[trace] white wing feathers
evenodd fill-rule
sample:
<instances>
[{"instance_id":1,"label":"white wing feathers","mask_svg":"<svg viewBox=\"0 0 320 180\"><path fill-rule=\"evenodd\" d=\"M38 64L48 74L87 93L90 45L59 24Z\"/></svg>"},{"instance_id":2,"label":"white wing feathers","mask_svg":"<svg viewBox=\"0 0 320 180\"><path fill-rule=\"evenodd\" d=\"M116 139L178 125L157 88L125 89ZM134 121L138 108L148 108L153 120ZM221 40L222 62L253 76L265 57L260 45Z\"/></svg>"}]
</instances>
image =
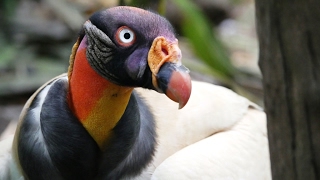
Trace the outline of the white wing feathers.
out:
<instances>
[{"instance_id":1,"label":"white wing feathers","mask_svg":"<svg viewBox=\"0 0 320 180\"><path fill-rule=\"evenodd\" d=\"M152 179L199 179L200 176L203 179L243 179L247 180L266 179L271 179L271 175L265 113L257 109L255 104L227 89L222 87L200 82L193 82L191 98L186 106L182 110L170 111L168 109L177 109L177 105L166 98L159 98L161 95L145 90L138 90L144 96L153 98L146 98L149 103L157 115L158 139L159 145L153 163L148 168L140 177L150 177L154 170Z\"/></svg>"}]
</instances>

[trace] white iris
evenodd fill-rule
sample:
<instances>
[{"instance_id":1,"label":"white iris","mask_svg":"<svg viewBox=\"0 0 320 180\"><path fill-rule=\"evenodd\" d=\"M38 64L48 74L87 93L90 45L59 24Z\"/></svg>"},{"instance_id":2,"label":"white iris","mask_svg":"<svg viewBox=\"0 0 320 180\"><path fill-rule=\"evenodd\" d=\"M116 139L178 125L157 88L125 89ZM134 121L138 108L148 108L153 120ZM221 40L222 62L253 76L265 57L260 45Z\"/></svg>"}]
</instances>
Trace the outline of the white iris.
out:
<instances>
[{"instance_id":1,"label":"white iris","mask_svg":"<svg viewBox=\"0 0 320 180\"><path fill-rule=\"evenodd\" d=\"M119 39L124 43L131 43L134 39L134 35L133 31L132 31L129 29L124 28L124 29L121 30L119 34Z\"/></svg>"}]
</instances>

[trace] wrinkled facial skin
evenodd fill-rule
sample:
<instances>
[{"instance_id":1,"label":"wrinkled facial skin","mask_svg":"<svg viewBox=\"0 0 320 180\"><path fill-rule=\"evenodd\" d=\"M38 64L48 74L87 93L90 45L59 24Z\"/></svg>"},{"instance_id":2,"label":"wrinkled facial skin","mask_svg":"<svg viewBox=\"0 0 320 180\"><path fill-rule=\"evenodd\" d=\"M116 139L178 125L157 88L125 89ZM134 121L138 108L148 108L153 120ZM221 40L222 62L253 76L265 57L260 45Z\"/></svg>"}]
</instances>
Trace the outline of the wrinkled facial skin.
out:
<instances>
[{"instance_id":1,"label":"wrinkled facial skin","mask_svg":"<svg viewBox=\"0 0 320 180\"><path fill-rule=\"evenodd\" d=\"M181 64L181 51L178 46L178 40L176 39L174 31L170 23L164 18L154 13L140 9L131 7L117 7L94 13L84 25L83 30L80 35L81 44L85 43L86 49L86 59L94 70L101 76L107 80L117 85L129 87L141 87L155 90L166 95L172 100L179 103L179 108L182 108L187 103L191 93L191 81L188 69Z\"/></svg>"},{"instance_id":2,"label":"wrinkled facial skin","mask_svg":"<svg viewBox=\"0 0 320 180\"><path fill-rule=\"evenodd\" d=\"M116 84L126 86L131 86L133 87L138 86L152 89L156 89L152 84L152 74L147 63L148 53L154 39L159 36L163 36L169 41L176 41L174 30L168 21L164 18L156 14L136 8L128 8L118 7L98 12L91 16L90 21L96 28L100 30L111 39L115 47L112 51L112 56L113 60L104 64L105 71L108 71L107 79ZM121 26L125 26L131 29L135 34L135 42L130 46L121 46L116 40L116 32ZM125 67L125 72L123 71L123 67ZM108 46L108 44L104 44L104 46Z\"/></svg>"}]
</instances>

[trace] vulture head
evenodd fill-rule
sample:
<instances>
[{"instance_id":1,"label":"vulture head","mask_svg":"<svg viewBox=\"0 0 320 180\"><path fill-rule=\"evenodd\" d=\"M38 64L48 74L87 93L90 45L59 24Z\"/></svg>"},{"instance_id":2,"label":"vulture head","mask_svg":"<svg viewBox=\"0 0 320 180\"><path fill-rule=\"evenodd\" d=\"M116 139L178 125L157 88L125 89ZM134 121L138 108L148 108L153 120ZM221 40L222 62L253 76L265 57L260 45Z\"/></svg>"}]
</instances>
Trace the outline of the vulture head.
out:
<instances>
[{"instance_id":1,"label":"vulture head","mask_svg":"<svg viewBox=\"0 0 320 180\"><path fill-rule=\"evenodd\" d=\"M122 86L133 87L141 87L155 90L166 95L174 101L179 103L179 108L184 107L188 100L191 92L191 81L186 67L181 64L181 51L178 46L178 41L176 38L174 30L170 23L164 18L157 14L137 8L131 7L121 7L121 6L97 12L90 17L84 24L79 37L74 53L71 57L71 65L69 69L69 77L72 81L72 70L74 65L73 61L77 54L81 57L81 51L86 51L82 55L85 55L87 60L92 68L101 76L112 83Z\"/></svg>"}]
</instances>

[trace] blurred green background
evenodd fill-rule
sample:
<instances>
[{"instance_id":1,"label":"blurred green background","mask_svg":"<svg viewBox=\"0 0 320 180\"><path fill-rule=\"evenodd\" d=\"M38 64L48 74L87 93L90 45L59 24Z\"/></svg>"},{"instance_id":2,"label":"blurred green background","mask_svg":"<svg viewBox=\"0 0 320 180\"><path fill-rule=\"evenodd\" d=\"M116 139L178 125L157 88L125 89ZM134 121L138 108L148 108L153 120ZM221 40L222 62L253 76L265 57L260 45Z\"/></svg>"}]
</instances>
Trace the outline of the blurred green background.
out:
<instances>
[{"instance_id":1,"label":"blurred green background","mask_svg":"<svg viewBox=\"0 0 320 180\"><path fill-rule=\"evenodd\" d=\"M191 75L194 80L199 80L225 86L263 106L262 95L261 75L257 64L258 54L258 46L255 29L254 0L248 0L93 0L89 1L83 0L1 0L0 5L0 133L13 120L17 120L22 107L31 94L46 81L62 73L67 71L70 52L73 44L83 23L94 11L118 5L130 5L153 10L168 18L177 30L179 44L183 54L183 62L191 71Z\"/></svg>"}]
</instances>

